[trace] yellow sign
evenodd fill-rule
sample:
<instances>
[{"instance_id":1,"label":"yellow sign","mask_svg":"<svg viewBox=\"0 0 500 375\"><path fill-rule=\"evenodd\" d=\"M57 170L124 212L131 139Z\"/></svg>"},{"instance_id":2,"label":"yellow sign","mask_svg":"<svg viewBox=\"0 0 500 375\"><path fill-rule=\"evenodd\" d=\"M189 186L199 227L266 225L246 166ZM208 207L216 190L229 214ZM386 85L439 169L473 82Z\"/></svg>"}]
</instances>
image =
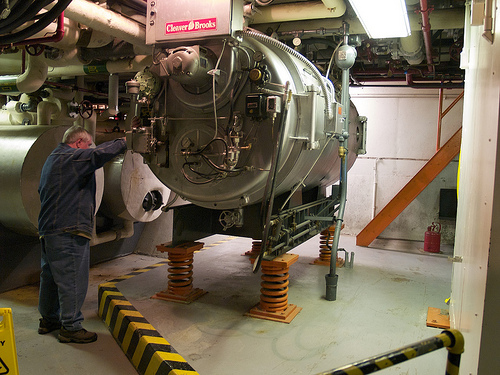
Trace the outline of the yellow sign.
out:
<instances>
[{"instance_id":1,"label":"yellow sign","mask_svg":"<svg viewBox=\"0 0 500 375\"><path fill-rule=\"evenodd\" d=\"M19 375L18 366L17 355L15 343L14 330L13 325L12 312L10 308L0 308L0 375Z\"/></svg>"}]
</instances>

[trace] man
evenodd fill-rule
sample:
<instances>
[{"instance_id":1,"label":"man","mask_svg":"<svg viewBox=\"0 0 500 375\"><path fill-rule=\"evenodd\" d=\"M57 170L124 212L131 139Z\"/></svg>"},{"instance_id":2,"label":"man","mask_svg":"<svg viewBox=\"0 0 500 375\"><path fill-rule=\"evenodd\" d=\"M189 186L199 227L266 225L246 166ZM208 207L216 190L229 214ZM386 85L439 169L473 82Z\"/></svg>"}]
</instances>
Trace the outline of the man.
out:
<instances>
[{"instance_id":1,"label":"man","mask_svg":"<svg viewBox=\"0 0 500 375\"><path fill-rule=\"evenodd\" d=\"M41 204L38 225L42 249L39 306L41 317L38 333L45 334L61 328L58 336L59 342L89 343L97 340L97 333L85 331L82 325L83 317L81 310L87 292L89 275L90 241L92 235L95 207L96 182L94 172L112 159L126 150L126 143L124 138L104 143L92 149L92 135L80 126L73 126L64 133L63 140L49 156L42 169L39 190Z\"/></svg>"}]
</instances>

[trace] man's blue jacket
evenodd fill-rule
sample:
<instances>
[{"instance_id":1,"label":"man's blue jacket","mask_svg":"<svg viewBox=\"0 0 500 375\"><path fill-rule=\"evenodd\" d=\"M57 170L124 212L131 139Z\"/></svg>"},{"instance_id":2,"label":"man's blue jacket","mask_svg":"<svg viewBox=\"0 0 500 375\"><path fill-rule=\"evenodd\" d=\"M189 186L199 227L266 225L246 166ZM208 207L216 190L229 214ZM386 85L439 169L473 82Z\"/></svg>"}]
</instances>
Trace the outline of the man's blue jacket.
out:
<instances>
[{"instance_id":1,"label":"man's blue jacket","mask_svg":"<svg viewBox=\"0 0 500 375\"><path fill-rule=\"evenodd\" d=\"M95 211L96 182L94 172L116 156L126 151L126 142L122 139L115 140L103 143L94 148L84 149L73 148L64 143L60 143L48 157L42 169L40 182L38 191L40 195L41 208L38 220L38 230L40 236L69 232L85 234L91 236L93 229L93 223Z\"/></svg>"}]
</instances>

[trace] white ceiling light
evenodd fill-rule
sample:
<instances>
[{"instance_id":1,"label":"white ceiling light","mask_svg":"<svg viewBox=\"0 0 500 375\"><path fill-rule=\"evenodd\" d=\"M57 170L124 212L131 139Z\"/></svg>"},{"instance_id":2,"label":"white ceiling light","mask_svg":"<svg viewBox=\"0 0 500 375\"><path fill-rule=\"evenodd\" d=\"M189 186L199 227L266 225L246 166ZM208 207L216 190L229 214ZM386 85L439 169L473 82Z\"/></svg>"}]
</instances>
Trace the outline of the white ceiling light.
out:
<instances>
[{"instance_id":1,"label":"white ceiling light","mask_svg":"<svg viewBox=\"0 0 500 375\"><path fill-rule=\"evenodd\" d=\"M405 37L410 35L411 33L405 0L349 0L365 30L370 38L378 38Z\"/></svg>"}]
</instances>

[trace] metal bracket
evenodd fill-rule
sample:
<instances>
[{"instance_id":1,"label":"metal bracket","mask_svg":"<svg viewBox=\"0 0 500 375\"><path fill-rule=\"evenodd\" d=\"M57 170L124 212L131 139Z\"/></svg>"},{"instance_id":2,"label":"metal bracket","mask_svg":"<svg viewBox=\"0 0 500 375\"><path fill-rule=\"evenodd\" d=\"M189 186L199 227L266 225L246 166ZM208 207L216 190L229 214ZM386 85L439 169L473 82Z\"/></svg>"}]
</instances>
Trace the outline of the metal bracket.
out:
<instances>
[{"instance_id":1,"label":"metal bracket","mask_svg":"<svg viewBox=\"0 0 500 375\"><path fill-rule=\"evenodd\" d=\"M461 256L456 256L452 257L448 257L448 260L454 263L462 263L463 261L463 257Z\"/></svg>"}]
</instances>

